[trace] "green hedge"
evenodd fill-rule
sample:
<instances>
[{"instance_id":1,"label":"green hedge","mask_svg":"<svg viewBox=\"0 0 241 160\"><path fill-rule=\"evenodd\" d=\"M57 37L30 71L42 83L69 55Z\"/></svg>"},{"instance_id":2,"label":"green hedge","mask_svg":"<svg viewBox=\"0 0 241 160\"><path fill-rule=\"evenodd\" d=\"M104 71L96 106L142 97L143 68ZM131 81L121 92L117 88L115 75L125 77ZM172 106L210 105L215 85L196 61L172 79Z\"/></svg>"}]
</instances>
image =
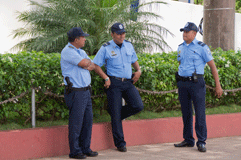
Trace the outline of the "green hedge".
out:
<instances>
[{"instance_id":1,"label":"green hedge","mask_svg":"<svg viewBox=\"0 0 241 160\"><path fill-rule=\"evenodd\" d=\"M33 86L42 88L36 94L36 102L37 119L52 119L68 118L68 111L63 98L58 98L51 96L47 96L42 93L48 90L57 95L63 95L64 89L61 85L63 83L60 66L60 53L55 53L47 54L40 52L22 52L18 54L0 54L0 102L19 95L24 92L29 91L27 95L14 102L7 103L0 105L0 119L2 123L6 122L9 119L17 119L26 123L30 119L31 97L31 87ZM174 74L178 68L178 63L176 59L177 52L170 52L172 53L144 54L138 54L139 60L138 60L142 70L142 75L140 79L135 85L140 88L151 91L167 91L176 89L175 78ZM212 54L219 72L220 80L223 90L239 88L241 87L241 53L232 51L223 51L220 49L215 49ZM180 107L177 93L173 92L173 93L154 95L153 94L141 93L142 99L145 105L145 110L160 112L164 110L172 110ZM233 103L237 104L241 104L240 96L240 91L235 93L229 92L219 100L214 95L213 90L207 89L206 103L208 107L214 107L220 105L225 105ZM103 81L93 70L92 75L92 79L93 95L98 95L103 94ZM205 75L206 85L215 86L214 80L211 74L209 67L205 67ZM105 104L106 96L98 98L93 98L93 108L103 108Z\"/></svg>"}]
</instances>

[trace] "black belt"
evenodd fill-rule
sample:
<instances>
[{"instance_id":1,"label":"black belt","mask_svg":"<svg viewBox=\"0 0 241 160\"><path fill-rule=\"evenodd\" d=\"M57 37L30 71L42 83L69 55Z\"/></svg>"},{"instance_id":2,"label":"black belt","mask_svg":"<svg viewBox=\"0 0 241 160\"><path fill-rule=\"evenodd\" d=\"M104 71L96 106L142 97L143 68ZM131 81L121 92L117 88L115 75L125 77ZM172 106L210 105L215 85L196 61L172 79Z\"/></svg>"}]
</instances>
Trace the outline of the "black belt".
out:
<instances>
[{"instance_id":1,"label":"black belt","mask_svg":"<svg viewBox=\"0 0 241 160\"><path fill-rule=\"evenodd\" d=\"M89 86L81 88L75 88L73 87L69 90L74 91L86 91L90 89L91 88L90 84ZM67 86L64 87L67 88Z\"/></svg>"},{"instance_id":2,"label":"black belt","mask_svg":"<svg viewBox=\"0 0 241 160\"><path fill-rule=\"evenodd\" d=\"M132 79L122 78L121 78L113 76L109 76L109 77L115 79L123 81L121 82L126 81L130 81Z\"/></svg>"},{"instance_id":3,"label":"black belt","mask_svg":"<svg viewBox=\"0 0 241 160\"><path fill-rule=\"evenodd\" d=\"M193 79L194 81L193 76L185 77L179 76L179 79L182 81L193 81ZM204 76L200 74L199 74L195 75L198 77L196 78L200 78Z\"/></svg>"}]
</instances>

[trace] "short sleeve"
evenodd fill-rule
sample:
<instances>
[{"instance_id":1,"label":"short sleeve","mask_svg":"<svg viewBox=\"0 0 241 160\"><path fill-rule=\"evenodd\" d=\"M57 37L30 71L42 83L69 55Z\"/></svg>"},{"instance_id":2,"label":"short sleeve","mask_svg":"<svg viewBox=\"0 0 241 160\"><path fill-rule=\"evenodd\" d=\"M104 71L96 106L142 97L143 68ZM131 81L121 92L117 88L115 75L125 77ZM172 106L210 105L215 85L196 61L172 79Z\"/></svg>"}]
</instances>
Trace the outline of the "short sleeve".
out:
<instances>
[{"instance_id":1,"label":"short sleeve","mask_svg":"<svg viewBox=\"0 0 241 160\"><path fill-rule=\"evenodd\" d=\"M213 59L210 49L206 44L203 48L202 46L203 51L202 56L204 60L206 63L212 60Z\"/></svg>"},{"instance_id":2,"label":"short sleeve","mask_svg":"<svg viewBox=\"0 0 241 160\"><path fill-rule=\"evenodd\" d=\"M78 53L77 51L73 49L68 49L68 48L64 50L63 51L61 55L63 59L64 60L74 65L78 65L79 62L85 58L83 57L79 54Z\"/></svg>"},{"instance_id":3,"label":"short sleeve","mask_svg":"<svg viewBox=\"0 0 241 160\"><path fill-rule=\"evenodd\" d=\"M102 46L97 53L93 60L93 62L97 65L101 67L105 64L105 60L106 50L104 46Z\"/></svg>"},{"instance_id":4,"label":"short sleeve","mask_svg":"<svg viewBox=\"0 0 241 160\"><path fill-rule=\"evenodd\" d=\"M181 60L181 56L180 47L178 47L177 52L177 60L180 61Z\"/></svg>"},{"instance_id":5,"label":"short sleeve","mask_svg":"<svg viewBox=\"0 0 241 160\"><path fill-rule=\"evenodd\" d=\"M133 54L132 55L131 62L132 64L136 62L138 59L138 58L133 46L132 45L133 51L132 49Z\"/></svg>"}]
</instances>

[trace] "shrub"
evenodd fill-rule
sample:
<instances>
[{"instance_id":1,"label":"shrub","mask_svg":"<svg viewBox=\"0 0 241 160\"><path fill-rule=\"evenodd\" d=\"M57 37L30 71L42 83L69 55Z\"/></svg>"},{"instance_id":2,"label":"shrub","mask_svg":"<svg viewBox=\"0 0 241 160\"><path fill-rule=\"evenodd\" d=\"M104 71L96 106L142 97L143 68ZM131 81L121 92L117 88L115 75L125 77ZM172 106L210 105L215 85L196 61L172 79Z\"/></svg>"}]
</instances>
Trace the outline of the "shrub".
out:
<instances>
[{"instance_id":1,"label":"shrub","mask_svg":"<svg viewBox=\"0 0 241 160\"><path fill-rule=\"evenodd\" d=\"M56 53L46 54L42 52L36 52L22 52L18 54L4 54L0 55L0 102L19 95L22 93L26 92L26 95L22 98L18 98L13 102L5 103L0 105L0 118L2 123L7 121L9 119L17 119L25 123L30 120L31 106L31 87L38 87L36 94L36 111L37 119L48 120L68 118L68 109L65 104L64 99L60 96L64 94L63 80L60 67L60 54ZM138 54L139 62L142 72L142 76L136 84L136 87L149 91L168 91L177 89L174 74L178 68L178 63L176 59L177 54L175 51L170 53L142 54ZM219 74L221 86L225 90L230 90L241 87L241 53L232 51L222 51L221 49L217 49L212 52ZM173 110L179 108L178 94L174 91L166 94L156 94L141 92L141 96L145 106L145 110L160 112L164 110ZM220 105L227 105L232 103L241 104L241 92L225 92L225 96L220 99L216 98L212 89L207 88L206 103L208 107L214 107ZM91 73L92 78L93 96L103 95L93 99L93 109L103 109L106 104L106 96L104 95L103 86L104 82L93 70ZM215 83L210 70L209 67L205 67L205 80L207 85L214 87ZM50 96L43 93L48 90L58 96ZM92 60L95 56L91 56Z\"/></svg>"}]
</instances>

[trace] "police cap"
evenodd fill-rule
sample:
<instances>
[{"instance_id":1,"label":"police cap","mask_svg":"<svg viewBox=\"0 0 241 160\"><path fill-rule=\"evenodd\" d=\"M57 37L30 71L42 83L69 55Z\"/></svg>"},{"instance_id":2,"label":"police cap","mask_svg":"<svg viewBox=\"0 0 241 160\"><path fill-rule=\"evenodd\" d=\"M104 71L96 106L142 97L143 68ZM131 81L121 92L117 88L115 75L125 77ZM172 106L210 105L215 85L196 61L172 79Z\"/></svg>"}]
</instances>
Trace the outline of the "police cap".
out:
<instances>
[{"instance_id":1,"label":"police cap","mask_svg":"<svg viewBox=\"0 0 241 160\"><path fill-rule=\"evenodd\" d=\"M82 29L80 28L82 27L75 27L73 28L72 28L68 31L70 32L67 32L68 37L72 37L73 38L83 36L85 37L90 35L85 33L84 33Z\"/></svg>"},{"instance_id":2,"label":"police cap","mask_svg":"<svg viewBox=\"0 0 241 160\"><path fill-rule=\"evenodd\" d=\"M185 27L180 29L181 33L183 31L187 31L188 32L192 30L198 32L198 29L196 25L195 24L191 22L187 22L185 26Z\"/></svg>"},{"instance_id":3,"label":"police cap","mask_svg":"<svg viewBox=\"0 0 241 160\"><path fill-rule=\"evenodd\" d=\"M116 23L112 25L111 30L113 32L114 32L118 34L123 34L121 33L126 32L124 28L124 25L120 23Z\"/></svg>"}]
</instances>

